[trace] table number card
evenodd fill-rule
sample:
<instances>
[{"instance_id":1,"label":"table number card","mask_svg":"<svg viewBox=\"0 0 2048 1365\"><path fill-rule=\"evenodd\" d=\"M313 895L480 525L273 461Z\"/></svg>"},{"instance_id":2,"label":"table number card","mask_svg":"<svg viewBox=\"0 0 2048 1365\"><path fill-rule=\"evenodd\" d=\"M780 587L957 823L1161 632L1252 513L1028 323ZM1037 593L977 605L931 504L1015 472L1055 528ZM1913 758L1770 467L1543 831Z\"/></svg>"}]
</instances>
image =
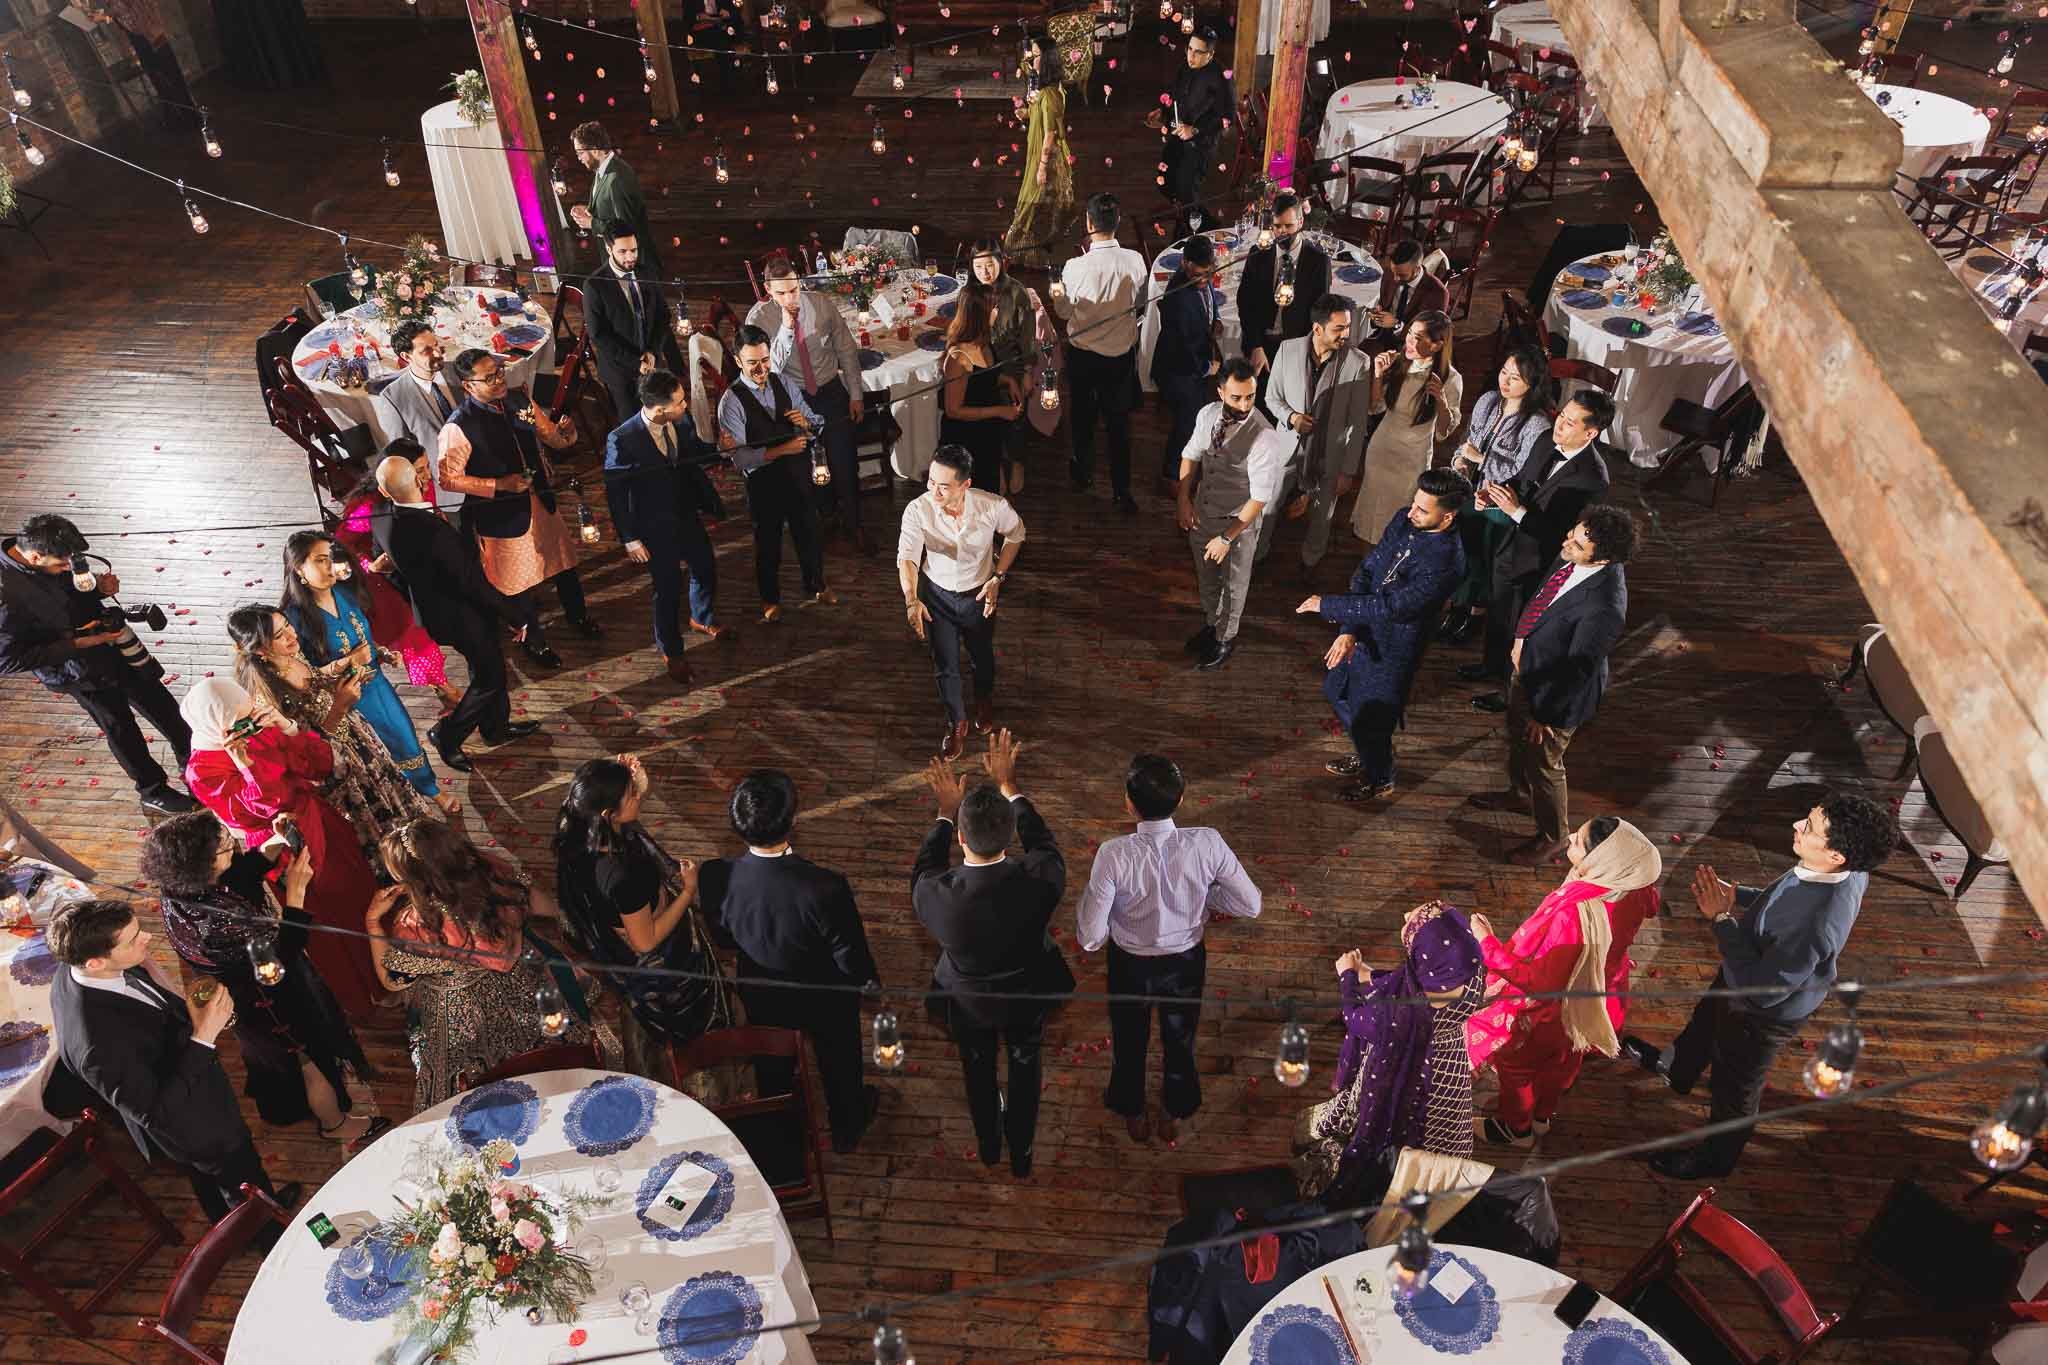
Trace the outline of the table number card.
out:
<instances>
[{"instance_id":1,"label":"table number card","mask_svg":"<svg viewBox=\"0 0 2048 1365\"><path fill-rule=\"evenodd\" d=\"M894 325L896 310L886 292L877 292L872 298L871 309L879 326L884 329Z\"/></svg>"},{"instance_id":2,"label":"table number card","mask_svg":"<svg viewBox=\"0 0 2048 1365\"><path fill-rule=\"evenodd\" d=\"M1430 1277L1429 1286L1437 1291L1445 1301L1456 1304L1475 1283L1474 1278L1463 1265L1454 1260L1448 1260Z\"/></svg>"}]
</instances>

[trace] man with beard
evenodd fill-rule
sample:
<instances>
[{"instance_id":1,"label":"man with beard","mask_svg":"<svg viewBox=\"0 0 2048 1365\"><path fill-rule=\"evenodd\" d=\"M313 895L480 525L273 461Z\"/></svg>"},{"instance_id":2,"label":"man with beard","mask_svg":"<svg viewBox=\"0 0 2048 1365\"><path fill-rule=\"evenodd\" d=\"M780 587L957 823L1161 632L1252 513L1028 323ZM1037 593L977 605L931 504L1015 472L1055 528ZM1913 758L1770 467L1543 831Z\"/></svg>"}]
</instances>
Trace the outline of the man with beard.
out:
<instances>
[{"instance_id":1,"label":"man with beard","mask_svg":"<svg viewBox=\"0 0 2048 1365\"><path fill-rule=\"evenodd\" d=\"M1179 526L1189 533L1206 624L1184 645L1204 671L1220 667L1232 655L1250 579L1261 517L1278 493L1290 443L1255 408L1256 379L1250 365L1240 357L1231 359L1219 374L1218 399L1197 414L1193 434L1182 451L1177 492Z\"/></svg>"}]
</instances>

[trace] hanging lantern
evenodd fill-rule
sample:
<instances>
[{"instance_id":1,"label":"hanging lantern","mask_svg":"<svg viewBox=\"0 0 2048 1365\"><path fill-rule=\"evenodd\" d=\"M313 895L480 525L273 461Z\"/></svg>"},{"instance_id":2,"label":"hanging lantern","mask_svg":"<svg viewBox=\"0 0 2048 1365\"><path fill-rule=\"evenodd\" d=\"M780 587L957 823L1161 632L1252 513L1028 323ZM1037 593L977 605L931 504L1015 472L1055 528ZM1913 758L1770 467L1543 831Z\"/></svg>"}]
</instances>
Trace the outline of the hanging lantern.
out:
<instances>
[{"instance_id":1,"label":"hanging lantern","mask_svg":"<svg viewBox=\"0 0 2048 1365\"><path fill-rule=\"evenodd\" d=\"M1275 304L1282 308L1288 307L1295 300L1295 264L1292 255L1282 254L1278 259L1274 297Z\"/></svg>"},{"instance_id":2,"label":"hanging lantern","mask_svg":"<svg viewBox=\"0 0 2048 1365\"><path fill-rule=\"evenodd\" d=\"M558 1039L566 1035L571 1025L571 1016L566 1000L550 974L543 974L541 985L535 990L535 1002L539 1017L539 1029L548 1039Z\"/></svg>"},{"instance_id":3,"label":"hanging lantern","mask_svg":"<svg viewBox=\"0 0 2048 1365\"><path fill-rule=\"evenodd\" d=\"M811 467L812 482L816 486L822 487L831 484L832 475L824 442L813 438L810 443Z\"/></svg>"},{"instance_id":4,"label":"hanging lantern","mask_svg":"<svg viewBox=\"0 0 2048 1365\"><path fill-rule=\"evenodd\" d=\"M11 64L11 54L0 52L0 72L4 72L5 79L12 91L13 102L17 108L25 110L32 106L32 98L29 92L22 87Z\"/></svg>"},{"instance_id":5,"label":"hanging lantern","mask_svg":"<svg viewBox=\"0 0 2048 1365\"><path fill-rule=\"evenodd\" d=\"M1061 401L1058 386L1058 371L1048 363L1042 373L1039 395L1039 403L1042 409L1049 411L1058 410Z\"/></svg>"},{"instance_id":6,"label":"hanging lantern","mask_svg":"<svg viewBox=\"0 0 2048 1365\"><path fill-rule=\"evenodd\" d=\"M552 162L550 169L550 183L552 191L558 198L567 198L571 192L567 179L565 162L559 157Z\"/></svg>"},{"instance_id":7,"label":"hanging lantern","mask_svg":"<svg viewBox=\"0 0 2048 1365\"><path fill-rule=\"evenodd\" d=\"M382 159L384 180L388 187L397 188L401 183L401 177L396 165L394 153L387 139Z\"/></svg>"},{"instance_id":8,"label":"hanging lantern","mask_svg":"<svg viewBox=\"0 0 2048 1365\"><path fill-rule=\"evenodd\" d=\"M876 1365L916 1365L915 1358L911 1355L906 1336L900 1329L884 1321L877 1327L873 1339L874 1360Z\"/></svg>"},{"instance_id":9,"label":"hanging lantern","mask_svg":"<svg viewBox=\"0 0 2048 1365\"><path fill-rule=\"evenodd\" d=\"M892 90L901 92L906 89L907 75L905 66L899 54L892 62L891 79Z\"/></svg>"},{"instance_id":10,"label":"hanging lantern","mask_svg":"<svg viewBox=\"0 0 2048 1365\"><path fill-rule=\"evenodd\" d=\"M1275 1078L1288 1088L1298 1088L1306 1082L1310 1073L1310 1039L1306 1030L1294 1016L1290 1007L1290 1018L1281 1031L1274 1069Z\"/></svg>"},{"instance_id":11,"label":"hanging lantern","mask_svg":"<svg viewBox=\"0 0 2048 1365\"><path fill-rule=\"evenodd\" d=\"M1994 68L1997 74L2006 75L2011 71L2020 54L2020 44L2017 40L2007 42L2002 49Z\"/></svg>"},{"instance_id":12,"label":"hanging lantern","mask_svg":"<svg viewBox=\"0 0 2048 1365\"><path fill-rule=\"evenodd\" d=\"M713 160L715 182L720 185L729 184L730 176L726 157L720 142L716 148Z\"/></svg>"},{"instance_id":13,"label":"hanging lantern","mask_svg":"<svg viewBox=\"0 0 2048 1365\"><path fill-rule=\"evenodd\" d=\"M247 953L256 979L265 987L275 987L284 979L286 969L278 949L275 936L267 934L251 938L247 946Z\"/></svg>"},{"instance_id":14,"label":"hanging lantern","mask_svg":"<svg viewBox=\"0 0 2048 1365\"><path fill-rule=\"evenodd\" d=\"M1859 1055L1862 1042L1860 1032L1853 1023L1844 1023L1831 1029L1804 1070L1804 1080L1809 1092L1817 1098L1830 1098L1848 1091L1853 1083L1853 1070Z\"/></svg>"},{"instance_id":15,"label":"hanging lantern","mask_svg":"<svg viewBox=\"0 0 2048 1365\"><path fill-rule=\"evenodd\" d=\"M185 183L180 179L177 183L177 190L183 198L183 206L192 230L195 234L204 235L210 230L210 225L196 203L190 196L185 194Z\"/></svg>"},{"instance_id":16,"label":"hanging lantern","mask_svg":"<svg viewBox=\"0 0 2048 1365\"><path fill-rule=\"evenodd\" d=\"M1868 57L1875 52L1876 44L1876 29L1867 28L1862 31L1861 38L1857 50L1859 55Z\"/></svg>"},{"instance_id":17,"label":"hanging lantern","mask_svg":"<svg viewBox=\"0 0 2048 1365\"><path fill-rule=\"evenodd\" d=\"M1174 15L1174 5L1173 0L1160 0L1159 11L1159 16L1162 21L1170 21Z\"/></svg>"},{"instance_id":18,"label":"hanging lantern","mask_svg":"<svg viewBox=\"0 0 2048 1365\"><path fill-rule=\"evenodd\" d=\"M2038 1082L2015 1089L1995 1116L1975 1129L1970 1138L1971 1152L1981 1164L1996 1172L2013 1171L2024 1165L2032 1151L2043 1124L2048 1121L2048 1096Z\"/></svg>"},{"instance_id":19,"label":"hanging lantern","mask_svg":"<svg viewBox=\"0 0 2048 1365\"><path fill-rule=\"evenodd\" d=\"M882 121L877 117L873 125L870 147L873 154L878 156L886 154L887 146Z\"/></svg>"},{"instance_id":20,"label":"hanging lantern","mask_svg":"<svg viewBox=\"0 0 2048 1365\"><path fill-rule=\"evenodd\" d=\"M1402 1210L1409 1215L1410 1223L1399 1236L1389 1271L1392 1291L1403 1299L1412 1299L1428 1282L1433 1252L1431 1240L1425 1221L1428 1210L1428 1197L1418 1192L1406 1196L1401 1202Z\"/></svg>"},{"instance_id":21,"label":"hanging lantern","mask_svg":"<svg viewBox=\"0 0 2048 1365\"><path fill-rule=\"evenodd\" d=\"M46 161L46 154L32 142L26 130L17 126L16 130L17 140L23 155L30 166L41 167Z\"/></svg>"},{"instance_id":22,"label":"hanging lantern","mask_svg":"<svg viewBox=\"0 0 2048 1365\"><path fill-rule=\"evenodd\" d=\"M901 1070L905 1061L905 1051L898 1019L894 1012L885 1008L877 1012L872 1023L874 1065L880 1072L893 1073Z\"/></svg>"},{"instance_id":23,"label":"hanging lantern","mask_svg":"<svg viewBox=\"0 0 2048 1365\"><path fill-rule=\"evenodd\" d=\"M577 498L577 520L579 536L585 543L596 543L599 539L599 530L593 510L584 494L580 480L571 479L569 483L570 490Z\"/></svg>"},{"instance_id":24,"label":"hanging lantern","mask_svg":"<svg viewBox=\"0 0 2048 1365\"><path fill-rule=\"evenodd\" d=\"M1185 35L1193 36L1196 26L1196 16L1191 8L1182 17L1180 23L1181 32Z\"/></svg>"},{"instance_id":25,"label":"hanging lantern","mask_svg":"<svg viewBox=\"0 0 2048 1365\"><path fill-rule=\"evenodd\" d=\"M223 155L223 147L211 129L208 112L203 106L199 111L201 122L201 135L204 149L209 158L220 159Z\"/></svg>"}]
</instances>

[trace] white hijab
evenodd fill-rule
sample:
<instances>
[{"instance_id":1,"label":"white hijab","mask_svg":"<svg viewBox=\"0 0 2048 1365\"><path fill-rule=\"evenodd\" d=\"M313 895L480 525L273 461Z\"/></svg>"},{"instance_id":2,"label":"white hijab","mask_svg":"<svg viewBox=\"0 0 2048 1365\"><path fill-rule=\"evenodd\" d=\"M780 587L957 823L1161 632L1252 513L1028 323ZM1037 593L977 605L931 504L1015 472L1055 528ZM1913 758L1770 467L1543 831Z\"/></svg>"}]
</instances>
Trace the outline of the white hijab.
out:
<instances>
[{"instance_id":1,"label":"white hijab","mask_svg":"<svg viewBox=\"0 0 2048 1365\"><path fill-rule=\"evenodd\" d=\"M227 732L235 722L253 711L256 700L234 680L216 677L202 680L189 689L180 706L180 714L192 731L192 749L197 751L226 749Z\"/></svg>"},{"instance_id":2,"label":"white hijab","mask_svg":"<svg viewBox=\"0 0 2048 1365\"><path fill-rule=\"evenodd\" d=\"M1662 875L1661 856L1655 844L1627 821L1619 821L1616 827L1566 878L1566 882L1589 882L1606 889L1607 895L1580 901L1576 906L1583 945L1566 986L1568 990L1596 992L1606 989L1605 968L1612 941L1610 905L1623 894L1656 884ZM1570 1043L1576 1051L1595 1051L1610 1057L1618 1055L1619 1045L1605 999L1581 996L1564 1000L1559 1014Z\"/></svg>"}]
</instances>

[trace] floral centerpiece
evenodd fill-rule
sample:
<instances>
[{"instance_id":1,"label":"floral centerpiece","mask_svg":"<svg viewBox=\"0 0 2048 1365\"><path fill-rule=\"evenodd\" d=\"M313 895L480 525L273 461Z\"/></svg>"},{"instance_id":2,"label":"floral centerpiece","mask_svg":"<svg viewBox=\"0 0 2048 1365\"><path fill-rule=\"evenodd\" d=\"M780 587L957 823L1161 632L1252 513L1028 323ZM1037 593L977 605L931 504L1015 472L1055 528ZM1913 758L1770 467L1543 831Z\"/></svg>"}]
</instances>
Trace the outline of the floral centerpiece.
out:
<instances>
[{"instance_id":1,"label":"floral centerpiece","mask_svg":"<svg viewBox=\"0 0 2048 1365\"><path fill-rule=\"evenodd\" d=\"M399 265L380 274L374 289L385 323L391 327L406 319L430 320L432 311L447 280L446 267L437 244L418 234L406 240L403 260Z\"/></svg>"},{"instance_id":2,"label":"floral centerpiece","mask_svg":"<svg viewBox=\"0 0 2048 1365\"><path fill-rule=\"evenodd\" d=\"M453 78L446 88L453 91L459 114L474 128L481 129L491 116L490 93L486 80L477 69L451 73Z\"/></svg>"},{"instance_id":3,"label":"floral centerpiece","mask_svg":"<svg viewBox=\"0 0 2048 1365\"><path fill-rule=\"evenodd\" d=\"M851 299L858 310L867 310L876 291L892 281L901 264L893 256L873 244L857 244L830 256L833 272L825 286L832 292Z\"/></svg>"},{"instance_id":4,"label":"floral centerpiece","mask_svg":"<svg viewBox=\"0 0 2048 1365\"><path fill-rule=\"evenodd\" d=\"M561 1321L572 1321L594 1286L589 1265L565 1245L586 1212L602 1202L590 1195L556 1195L505 1177L502 1169L515 1158L513 1144L497 1138L475 1153L441 1164L433 1173L423 1198L380 1226L375 1234L412 1263L414 1294L399 1312L402 1332L425 1338L431 1359L454 1360L470 1347L478 1330L509 1309L548 1314Z\"/></svg>"},{"instance_id":5,"label":"floral centerpiece","mask_svg":"<svg viewBox=\"0 0 2048 1365\"><path fill-rule=\"evenodd\" d=\"M1696 284L1695 278L1686 266L1668 229L1658 233L1644 253L1637 266L1642 289L1662 305L1677 305Z\"/></svg>"}]
</instances>

